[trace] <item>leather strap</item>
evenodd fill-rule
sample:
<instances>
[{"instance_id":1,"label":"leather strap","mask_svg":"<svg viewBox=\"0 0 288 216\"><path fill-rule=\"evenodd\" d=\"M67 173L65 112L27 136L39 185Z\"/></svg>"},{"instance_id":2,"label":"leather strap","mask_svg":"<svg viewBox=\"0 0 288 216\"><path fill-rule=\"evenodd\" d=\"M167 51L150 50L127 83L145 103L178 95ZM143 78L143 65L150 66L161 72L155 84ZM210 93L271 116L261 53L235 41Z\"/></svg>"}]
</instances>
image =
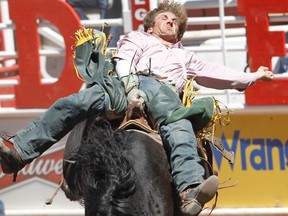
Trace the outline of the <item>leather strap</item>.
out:
<instances>
[{"instance_id":1,"label":"leather strap","mask_svg":"<svg viewBox=\"0 0 288 216\"><path fill-rule=\"evenodd\" d=\"M224 145L220 138L214 137L211 133L207 133L204 138L207 141L215 146L217 150L219 150L221 154L222 154L224 158L228 160L230 164L234 164L235 160L234 152L232 151L227 151L224 147Z\"/></svg>"}]
</instances>

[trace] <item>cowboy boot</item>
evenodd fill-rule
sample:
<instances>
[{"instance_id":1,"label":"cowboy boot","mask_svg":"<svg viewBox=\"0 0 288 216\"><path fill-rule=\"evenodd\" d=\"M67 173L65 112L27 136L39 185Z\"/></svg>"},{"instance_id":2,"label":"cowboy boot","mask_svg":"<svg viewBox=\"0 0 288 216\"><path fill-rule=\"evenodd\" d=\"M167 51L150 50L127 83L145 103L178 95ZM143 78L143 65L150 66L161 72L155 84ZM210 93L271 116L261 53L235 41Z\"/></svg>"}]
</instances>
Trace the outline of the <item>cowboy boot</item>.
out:
<instances>
[{"instance_id":1,"label":"cowboy boot","mask_svg":"<svg viewBox=\"0 0 288 216\"><path fill-rule=\"evenodd\" d=\"M211 200L213 198L217 191L218 187L218 177L214 175L212 175L196 187L192 188L189 188L180 193L180 195L182 202L181 211L186 215L193 216L197 216L202 210L205 204Z\"/></svg>"},{"instance_id":2,"label":"cowboy boot","mask_svg":"<svg viewBox=\"0 0 288 216\"><path fill-rule=\"evenodd\" d=\"M17 181L16 180L18 171L20 170L26 165L22 160L16 150L11 149L6 146L5 144L9 144L13 145L9 140L3 139L1 140L0 141L0 159L1 166L3 173L8 174L13 174L13 182Z\"/></svg>"}]
</instances>

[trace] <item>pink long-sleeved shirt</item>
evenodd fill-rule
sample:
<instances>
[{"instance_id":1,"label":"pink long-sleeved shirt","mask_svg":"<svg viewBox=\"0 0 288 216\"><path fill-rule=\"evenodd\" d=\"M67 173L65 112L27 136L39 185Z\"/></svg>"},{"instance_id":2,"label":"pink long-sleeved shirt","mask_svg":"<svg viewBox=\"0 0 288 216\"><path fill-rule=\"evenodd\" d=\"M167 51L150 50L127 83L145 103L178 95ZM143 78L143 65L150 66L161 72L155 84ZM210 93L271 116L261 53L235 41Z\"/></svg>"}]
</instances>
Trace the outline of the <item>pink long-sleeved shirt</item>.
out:
<instances>
[{"instance_id":1,"label":"pink long-sleeved shirt","mask_svg":"<svg viewBox=\"0 0 288 216\"><path fill-rule=\"evenodd\" d=\"M223 89L236 89L242 91L255 82L258 77L257 73L246 73L234 70L230 68L220 65L203 61L197 59L195 53L184 48L181 42L179 42L168 48L159 41L156 37L144 32L131 32L118 42L118 52L117 56L130 62L134 58L134 65L137 71L143 71L150 68L153 73L163 77L167 77L167 79L175 83L175 85L180 91L182 90L186 79L190 79L194 77L194 79L198 84L208 88ZM127 71L128 76L129 71Z\"/></svg>"}]
</instances>

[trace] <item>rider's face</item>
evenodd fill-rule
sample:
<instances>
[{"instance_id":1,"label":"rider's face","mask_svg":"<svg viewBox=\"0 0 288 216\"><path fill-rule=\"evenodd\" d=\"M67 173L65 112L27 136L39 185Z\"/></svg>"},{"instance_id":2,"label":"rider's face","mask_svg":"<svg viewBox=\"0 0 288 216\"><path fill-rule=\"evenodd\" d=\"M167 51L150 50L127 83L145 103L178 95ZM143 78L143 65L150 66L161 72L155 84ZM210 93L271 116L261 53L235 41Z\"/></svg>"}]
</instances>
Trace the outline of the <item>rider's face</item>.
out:
<instances>
[{"instance_id":1,"label":"rider's face","mask_svg":"<svg viewBox=\"0 0 288 216\"><path fill-rule=\"evenodd\" d=\"M178 19L173 13L169 12L164 12L159 14L155 17L154 24L151 28L149 28L147 32L150 33L155 36L164 40L168 42L173 43L177 42L178 33L179 27L179 21Z\"/></svg>"}]
</instances>

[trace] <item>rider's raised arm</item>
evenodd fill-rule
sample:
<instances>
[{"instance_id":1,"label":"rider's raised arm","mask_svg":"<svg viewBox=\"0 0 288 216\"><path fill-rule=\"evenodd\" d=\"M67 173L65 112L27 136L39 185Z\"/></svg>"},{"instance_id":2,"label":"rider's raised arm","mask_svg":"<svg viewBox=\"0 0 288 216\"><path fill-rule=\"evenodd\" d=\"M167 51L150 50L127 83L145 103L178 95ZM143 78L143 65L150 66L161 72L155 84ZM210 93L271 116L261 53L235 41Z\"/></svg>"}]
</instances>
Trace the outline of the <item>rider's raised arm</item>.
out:
<instances>
[{"instance_id":1,"label":"rider's raised arm","mask_svg":"<svg viewBox=\"0 0 288 216\"><path fill-rule=\"evenodd\" d=\"M193 59L190 60L190 66L187 71L187 76L194 77L195 75L195 81L200 85L206 87L218 89L235 89L240 91L244 90L259 80L269 81L273 79L273 73L266 68L264 72L264 68L260 67L257 72L250 73L250 72L245 73L245 72L235 70L225 66L219 64ZM267 78L266 80L263 78Z\"/></svg>"}]
</instances>

